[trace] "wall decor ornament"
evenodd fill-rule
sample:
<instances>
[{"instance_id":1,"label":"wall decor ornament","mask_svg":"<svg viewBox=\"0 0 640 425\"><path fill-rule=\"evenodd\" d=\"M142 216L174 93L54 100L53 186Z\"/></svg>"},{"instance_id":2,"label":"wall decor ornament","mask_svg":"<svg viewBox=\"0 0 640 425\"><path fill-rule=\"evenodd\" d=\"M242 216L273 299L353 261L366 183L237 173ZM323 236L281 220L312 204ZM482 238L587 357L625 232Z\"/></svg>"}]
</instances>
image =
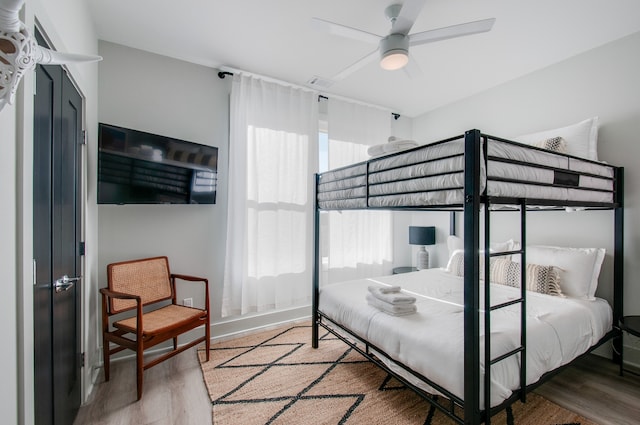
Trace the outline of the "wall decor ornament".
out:
<instances>
[{"instance_id":1,"label":"wall decor ornament","mask_svg":"<svg viewBox=\"0 0 640 425\"><path fill-rule=\"evenodd\" d=\"M38 64L63 65L62 64L98 61L103 58L99 56L57 52L38 45L25 26L19 19L19 12L26 0L0 0L0 112L6 104L12 104L19 84L25 73L34 68Z\"/></svg>"}]
</instances>

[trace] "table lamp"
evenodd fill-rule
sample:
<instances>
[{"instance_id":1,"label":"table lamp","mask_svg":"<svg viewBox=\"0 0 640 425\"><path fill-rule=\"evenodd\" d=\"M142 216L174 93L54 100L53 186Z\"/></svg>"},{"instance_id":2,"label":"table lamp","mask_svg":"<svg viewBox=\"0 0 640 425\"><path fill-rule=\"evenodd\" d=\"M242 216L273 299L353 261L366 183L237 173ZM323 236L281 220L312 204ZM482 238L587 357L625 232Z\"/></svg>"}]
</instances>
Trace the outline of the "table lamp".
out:
<instances>
[{"instance_id":1,"label":"table lamp","mask_svg":"<svg viewBox=\"0 0 640 425\"><path fill-rule=\"evenodd\" d=\"M412 245L421 245L416 256L416 267L418 270L429 269L429 255L427 250L426 252L426 245L435 245L435 227L427 227L409 226L409 243Z\"/></svg>"}]
</instances>

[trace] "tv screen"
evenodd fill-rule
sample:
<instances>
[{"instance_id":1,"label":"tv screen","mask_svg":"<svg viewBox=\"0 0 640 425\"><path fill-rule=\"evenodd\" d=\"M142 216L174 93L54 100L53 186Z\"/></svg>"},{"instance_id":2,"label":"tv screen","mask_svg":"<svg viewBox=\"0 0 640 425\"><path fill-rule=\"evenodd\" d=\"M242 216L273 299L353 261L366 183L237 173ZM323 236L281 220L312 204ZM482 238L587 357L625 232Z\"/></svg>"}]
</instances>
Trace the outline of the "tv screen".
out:
<instances>
[{"instance_id":1,"label":"tv screen","mask_svg":"<svg viewBox=\"0 0 640 425\"><path fill-rule=\"evenodd\" d=\"M216 204L217 166L218 148L131 129L100 123L99 128L98 173L98 204Z\"/></svg>"}]
</instances>

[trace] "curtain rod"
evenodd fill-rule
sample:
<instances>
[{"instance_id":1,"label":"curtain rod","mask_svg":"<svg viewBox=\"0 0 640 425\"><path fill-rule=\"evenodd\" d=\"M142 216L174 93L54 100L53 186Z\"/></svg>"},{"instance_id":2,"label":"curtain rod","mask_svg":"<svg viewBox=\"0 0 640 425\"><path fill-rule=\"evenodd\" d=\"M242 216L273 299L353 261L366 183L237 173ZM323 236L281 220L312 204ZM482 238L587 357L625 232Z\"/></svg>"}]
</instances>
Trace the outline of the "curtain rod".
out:
<instances>
[{"instance_id":1,"label":"curtain rod","mask_svg":"<svg viewBox=\"0 0 640 425\"><path fill-rule=\"evenodd\" d=\"M231 72L225 71L219 71L217 75L221 79L225 79L226 76L231 76L235 75ZM398 120L401 115L399 113L395 113L391 112L392 117L393 116L394 120ZM326 96L322 95L318 95L318 101L323 100L327 100L330 99Z\"/></svg>"}]
</instances>

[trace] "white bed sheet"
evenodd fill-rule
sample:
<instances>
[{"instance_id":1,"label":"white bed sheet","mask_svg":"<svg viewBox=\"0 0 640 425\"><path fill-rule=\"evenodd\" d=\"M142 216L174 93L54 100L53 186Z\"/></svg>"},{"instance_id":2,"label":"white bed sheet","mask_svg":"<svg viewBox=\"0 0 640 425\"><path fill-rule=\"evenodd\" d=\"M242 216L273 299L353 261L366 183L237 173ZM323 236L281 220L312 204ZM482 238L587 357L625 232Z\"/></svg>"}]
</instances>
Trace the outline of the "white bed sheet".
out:
<instances>
[{"instance_id":1,"label":"white bed sheet","mask_svg":"<svg viewBox=\"0 0 640 425\"><path fill-rule=\"evenodd\" d=\"M442 269L431 269L418 272L325 285L320 291L319 310L332 320L385 351L392 359L401 362L461 398L464 392L463 363L463 278L452 275ZM527 385L534 383L545 373L567 363L586 351L612 328L612 312L608 303L601 299L590 301L559 297L527 292ZM386 314L368 305L365 298L369 285L399 285L417 298L417 314L398 317ZM520 318L519 305L492 311L492 358L518 347L520 339ZM496 406L509 397L519 386L519 354L491 366L491 405ZM519 289L492 284L491 291L492 305L519 297ZM413 383L431 393L438 393L419 380L411 379ZM480 403L484 403L484 391L481 390ZM395 371L405 372L396 365ZM484 361L480 361L484 376ZM481 336L485 332L481 322ZM484 344L482 344L480 353L484 353Z\"/></svg>"}]
</instances>

